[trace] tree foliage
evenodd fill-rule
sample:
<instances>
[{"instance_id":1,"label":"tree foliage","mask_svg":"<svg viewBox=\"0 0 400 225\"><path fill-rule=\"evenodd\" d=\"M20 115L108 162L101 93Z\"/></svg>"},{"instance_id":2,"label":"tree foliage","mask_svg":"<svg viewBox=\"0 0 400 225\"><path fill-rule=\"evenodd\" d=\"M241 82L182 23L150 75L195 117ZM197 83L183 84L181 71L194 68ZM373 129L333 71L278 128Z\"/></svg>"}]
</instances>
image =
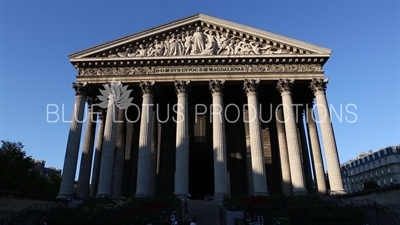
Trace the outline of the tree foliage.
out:
<instances>
[{"instance_id":1,"label":"tree foliage","mask_svg":"<svg viewBox=\"0 0 400 225\"><path fill-rule=\"evenodd\" d=\"M41 177L38 171L34 169L35 164L31 156L27 156L25 151L23 151L24 145L20 142L14 142L2 140L0 150L0 189L11 191L20 192L26 194L44 197L55 197L59 188L61 179L60 176L54 175L49 178Z\"/></svg>"}]
</instances>

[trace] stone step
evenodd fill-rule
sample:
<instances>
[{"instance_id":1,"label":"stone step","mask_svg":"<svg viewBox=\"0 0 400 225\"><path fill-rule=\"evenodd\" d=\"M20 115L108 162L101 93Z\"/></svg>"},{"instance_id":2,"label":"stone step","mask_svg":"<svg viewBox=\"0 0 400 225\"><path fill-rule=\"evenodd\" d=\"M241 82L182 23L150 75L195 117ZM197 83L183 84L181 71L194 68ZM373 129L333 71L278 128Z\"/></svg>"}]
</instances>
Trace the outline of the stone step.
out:
<instances>
[{"instance_id":1,"label":"stone step","mask_svg":"<svg viewBox=\"0 0 400 225\"><path fill-rule=\"evenodd\" d=\"M189 213L185 214L184 216L184 220L187 220L191 218L196 217L196 223L199 225L219 225L220 223L220 208L222 205L222 203L214 201L194 200L189 200L188 203L188 207Z\"/></svg>"}]
</instances>

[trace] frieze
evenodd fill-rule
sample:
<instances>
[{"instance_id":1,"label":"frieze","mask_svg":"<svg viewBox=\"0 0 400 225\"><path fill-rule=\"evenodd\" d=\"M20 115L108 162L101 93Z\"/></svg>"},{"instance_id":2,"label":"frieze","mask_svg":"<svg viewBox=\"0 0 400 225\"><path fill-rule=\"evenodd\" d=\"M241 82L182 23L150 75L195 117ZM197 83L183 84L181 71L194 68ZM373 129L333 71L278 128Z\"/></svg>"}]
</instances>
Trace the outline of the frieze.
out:
<instances>
[{"instance_id":1,"label":"frieze","mask_svg":"<svg viewBox=\"0 0 400 225\"><path fill-rule=\"evenodd\" d=\"M132 43L116 50L116 52L109 54L108 57L121 57L125 58L142 57L194 56L203 55L259 55L282 54L300 54L285 46L277 45L256 38L246 37L241 37L228 32L223 32L219 30L210 28L203 28L199 26L195 28L182 30L177 30L164 36L139 42Z\"/></svg>"},{"instance_id":2,"label":"frieze","mask_svg":"<svg viewBox=\"0 0 400 225\"><path fill-rule=\"evenodd\" d=\"M129 75L152 74L170 74L193 73L243 73L276 72L280 73L291 72L323 72L322 66L319 64L267 64L263 65L252 65L230 66L203 66L161 67L151 67L147 66L141 67L119 67L97 68L78 68L78 76L105 76L110 75L114 76L121 75Z\"/></svg>"}]
</instances>

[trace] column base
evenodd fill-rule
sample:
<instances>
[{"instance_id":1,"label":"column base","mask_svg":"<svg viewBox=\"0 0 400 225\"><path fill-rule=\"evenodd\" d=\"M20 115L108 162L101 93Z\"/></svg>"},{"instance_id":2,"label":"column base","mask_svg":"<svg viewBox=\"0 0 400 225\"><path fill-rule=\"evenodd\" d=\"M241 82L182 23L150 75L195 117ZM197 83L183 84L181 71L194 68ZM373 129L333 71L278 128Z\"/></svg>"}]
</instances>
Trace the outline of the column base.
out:
<instances>
[{"instance_id":1,"label":"column base","mask_svg":"<svg viewBox=\"0 0 400 225\"><path fill-rule=\"evenodd\" d=\"M187 199L188 199L188 194L176 194L175 196L180 199L182 200Z\"/></svg>"},{"instance_id":2,"label":"column base","mask_svg":"<svg viewBox=\"0 0 400 225\"><path fill-rule=\"evenodd\" d=\"M343 194L347 194L347 193L344 189L340 189L338 190L331 190L329 191L330 195L336 195Z\"/></svg>"},{"instance_id":3,"label":"column base","mask_svg":"<svg viewBox=\"0 0 400 225\"><path fill-rule=\"evenodd\" d=\"M297 191L293 191L293 195L297 196L304 195L308 195L308 192L305 190L295 190Z\"/></svg>"},{"instance_id":4,"label":"column base","mask_svg":"<svg viewBox=\"0 0 400 225\"><path fill-rule=\"evenodd\" d=\"M254 191L253 196L269 196L269 194L266 190L266 192L255 192Z\"/></svg>"},{"instance_id":5,"label":"column base","mask_svg":"<svg viewBox=\"0 0 400 225\"><path fill-rule=\"evenodd\" d=\"M58 199L62 199L71 200L72 198L72 194L67 194L59 193L56 198Z\"/></svg>"},{"instance_id":6,"label":"column base","mask_svg":"<svg viewBox=\"0 0 400 225\"><path fill-rule=\"evenodd\" d=\"M97 193L96 198L111 198L111 194L98 194Z\"/></svg>"},{"instance_id":7,"label":"column base","mask_svg":"<svg viewBox=\"0 0 400 225\"><path fill-rule=\"evenodd\" d=\"M229 196L229 194L227 193L214 193L213 200L213 201L222 202L223 202L224 198Z\"/></svg>"},{"instance_id":8,"label":"column base","mask_svg":"<svg viewBox=\"0 0 400 225\"><path fill-rule=\"evenodd\" d=\"M138 198L149 198L152 197L148 194L135 194L135 197Z\"/></svg>"}]
</instances>

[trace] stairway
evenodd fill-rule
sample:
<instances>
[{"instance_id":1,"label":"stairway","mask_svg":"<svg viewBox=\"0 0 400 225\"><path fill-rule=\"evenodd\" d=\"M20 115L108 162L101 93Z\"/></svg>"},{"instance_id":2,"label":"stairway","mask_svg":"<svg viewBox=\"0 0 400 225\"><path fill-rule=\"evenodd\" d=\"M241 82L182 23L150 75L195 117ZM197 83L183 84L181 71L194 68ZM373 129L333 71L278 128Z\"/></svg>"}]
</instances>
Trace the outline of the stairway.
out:
<instances>
[{"instance_id":1,"label":"stairway","mask_svg":"<svg viewBox=\"0 0 400 225\"><path fill-rule=\"evenodd\" d=\"M199 225L220 225L220 208L223 204L220 202L215 201L195 200L188 200L188 207L189 213L185 214L183 218L185 222L191 218L196 217L196 224Z\"/></svg>"}]
</instances>

